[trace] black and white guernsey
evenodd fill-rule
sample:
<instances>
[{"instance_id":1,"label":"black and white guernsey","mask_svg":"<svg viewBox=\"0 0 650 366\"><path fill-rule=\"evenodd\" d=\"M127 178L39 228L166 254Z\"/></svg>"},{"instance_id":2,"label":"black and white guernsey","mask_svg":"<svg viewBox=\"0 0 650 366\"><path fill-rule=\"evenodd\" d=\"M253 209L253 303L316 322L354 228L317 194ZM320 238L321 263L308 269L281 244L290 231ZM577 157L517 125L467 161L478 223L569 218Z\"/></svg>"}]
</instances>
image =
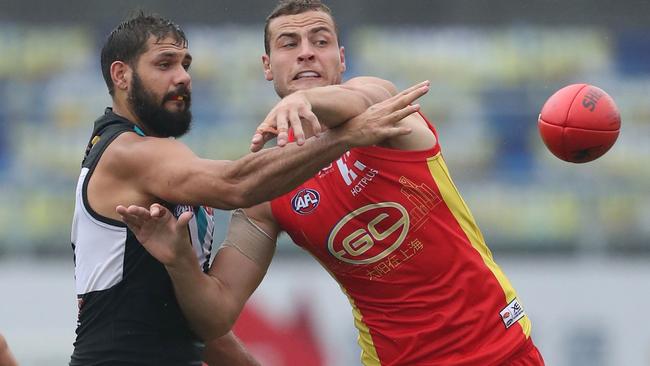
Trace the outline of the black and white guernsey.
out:
<instances>
[{"instance_id":1,"label":"black and white guernsey","mask_svg":"<svg viewBox=\"0 0 650 366\"><path fill-rule=\"evenodd\" d=\"M72 247L74 254L76 290L79 308L75 342L70 366L113 365L201 365L202 343L191 330L177 303L171 281L164 267L143 248L129 229L121 222L98 214L88 205L87 187L94 170L107 146L119 135L126 132L144 134L133 123L113 113L108 107L104 114L94 123L94 130L86 151L77 185L75 207L71 236ZM210 208L176 205L167 205L176 216L190 209L195 213L189 225L193 248L205 272L208 268L214 228L213 212Z\"/></svg>"}]
</instances>

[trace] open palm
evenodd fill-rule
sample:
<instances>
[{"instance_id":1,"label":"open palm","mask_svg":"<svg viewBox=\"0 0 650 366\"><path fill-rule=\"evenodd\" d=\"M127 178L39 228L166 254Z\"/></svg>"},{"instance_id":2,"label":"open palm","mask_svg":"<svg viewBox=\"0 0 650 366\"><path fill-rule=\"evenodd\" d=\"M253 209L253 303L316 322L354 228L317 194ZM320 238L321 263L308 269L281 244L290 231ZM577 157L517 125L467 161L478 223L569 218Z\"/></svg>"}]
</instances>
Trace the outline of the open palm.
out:
<instances>
[{"instance_id":1,"label":"open palm","mask_svg":"<svg viewBox=\"0 0 650 366\"><path fill-rule=\"evenodd\" d=\"M116 208L117 212L145 249L154 257L164 265L168 265L174 262L184 250L191 250L187 227L189 221L193 215L191 212L184 212L177 220L168 209L159 204L154 204L148 209L140 206L132 205L127 208L121 205Z\"/></svg>"}]
</instances>

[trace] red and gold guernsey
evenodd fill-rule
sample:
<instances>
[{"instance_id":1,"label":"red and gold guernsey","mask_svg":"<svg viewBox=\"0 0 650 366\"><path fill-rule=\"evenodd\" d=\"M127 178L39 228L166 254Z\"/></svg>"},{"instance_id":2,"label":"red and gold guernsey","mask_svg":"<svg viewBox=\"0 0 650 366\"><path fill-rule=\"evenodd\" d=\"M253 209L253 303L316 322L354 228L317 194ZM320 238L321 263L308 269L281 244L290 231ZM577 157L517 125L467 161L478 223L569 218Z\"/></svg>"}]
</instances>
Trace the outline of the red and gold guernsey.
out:
<instances>
[{"instance_id":1,"label":"red and gold guernsey","mask_svg":"<svg viewBox=\"0 0 650 366\"><path fill-rule=\"evenodd\" d=\"M280 226L295 242L313 255L338 282L351 303L362 351L361 360L364 365L500 365L533 346L529 338L531 326L513 287L494 260L469 210L452 181L438 144L434 148L424 151L402 151L377 147L354 148L295 190L271 202L273 214Z\"/></svg>"}]
</instances>

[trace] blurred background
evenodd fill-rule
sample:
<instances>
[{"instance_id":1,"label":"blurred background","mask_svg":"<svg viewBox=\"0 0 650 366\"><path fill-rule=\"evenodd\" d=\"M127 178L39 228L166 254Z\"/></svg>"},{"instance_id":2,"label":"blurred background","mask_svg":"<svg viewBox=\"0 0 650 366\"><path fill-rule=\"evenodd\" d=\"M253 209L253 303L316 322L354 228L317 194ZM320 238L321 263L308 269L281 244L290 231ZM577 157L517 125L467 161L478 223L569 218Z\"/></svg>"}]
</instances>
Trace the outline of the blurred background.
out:
<instances>
[{"instance_id":1,"label":"blurred background","mask_svg":"<svg viewBox=\"0 0 650 366\"><path fill-rule=\"evenodd\" d=\"M400 89L429 78L433 88L420 102L426 115L435 122L446 159L456 183L475 216L497 260L519 292L533 323L533 337L550 366L650 366L650 321L645 316L650 300L650 0L443 1L329 0L338 21L349 67L346 76L373 75L392 80ZM70 234L74 190L82 156L95 119L111 103L99 67L99 52L106 34L137 6L174 19L186 29L192 54L194 128L183 140L201 156L231 160L246 153L251 133L277 100L271 84L264 80L261 69L263 20L276 3L272 1L88 1L0 0L0 328L22 365L66 365L73 345L76 310ZM284 237L266 279L251 300L235 330L265 365L358 366L359 351L348 301L324 269ZM543 146L535 126L544 101L559 88L572 83L590 83L605 89L619 105L623 124L617 144L601 159L580 166L555 159ZM228 212L221 212L216 238L223 238Z\"/></svg>"}]
</instances>

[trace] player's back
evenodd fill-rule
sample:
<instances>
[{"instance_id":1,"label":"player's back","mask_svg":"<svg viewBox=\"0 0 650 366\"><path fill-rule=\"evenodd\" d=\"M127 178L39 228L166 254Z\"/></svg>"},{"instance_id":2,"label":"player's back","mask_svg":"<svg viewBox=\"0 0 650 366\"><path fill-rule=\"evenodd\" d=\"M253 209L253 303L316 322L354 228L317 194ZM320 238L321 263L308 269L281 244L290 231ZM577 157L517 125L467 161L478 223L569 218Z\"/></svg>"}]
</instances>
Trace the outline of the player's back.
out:
<instances>
[{"instance_id":1,"label":"player's back","mask_svg":"<svg viewBox=\"0 0 650 366\"><path fill-rule=\"evenodd\" d=\"M514 290L493 259L472 216L452 181L438 146L428 151L399 151L376 147L354 149L295 190L272 202L273 213L280 225L296 243L305 248L323 264L339 283L351 302L362 349L362 359L365 365L489 365L502 363L518 352L532 346L529 339L530 323Z\"/></svg>"}]
</instances>

